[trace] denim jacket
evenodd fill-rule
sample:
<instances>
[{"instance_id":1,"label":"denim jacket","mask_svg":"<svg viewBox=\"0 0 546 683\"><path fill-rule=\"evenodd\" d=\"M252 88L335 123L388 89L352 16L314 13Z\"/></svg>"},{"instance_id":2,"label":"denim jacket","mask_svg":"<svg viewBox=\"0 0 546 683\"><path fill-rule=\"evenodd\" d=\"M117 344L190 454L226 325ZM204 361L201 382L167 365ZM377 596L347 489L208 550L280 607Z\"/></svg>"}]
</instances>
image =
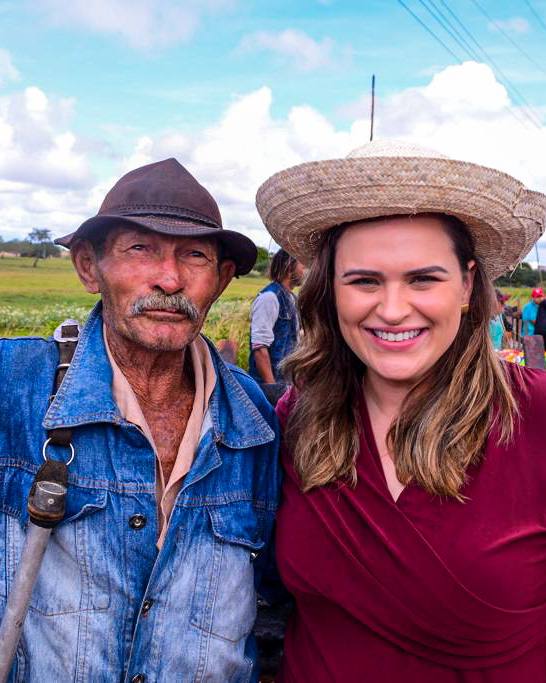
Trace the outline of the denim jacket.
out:
<instances>
[{"instance_id":1,"label":"denim jacket","mask_svg":"<svg viewBox=\"0 0 546 683\"><path fill-rule=\"evenodd\" d=\"M256 596L279 495L278 428L273 411L253 381L240 369L226 366L210 345L217 381L205 417L194 462L179 491L163 548L157 551L156 470L154 451L140 430L121 418L111 393L112 372L103 343L100 303L82 332L72 364L53 403L47 408L59 351L52 339L26 338L0 341L0 556L0 617L13 580L28 521L26 502L32 480L42 461L42 448L48 428L72 427L75 458L70 466L66 517L51 536L33 595L10 681L109 682L169 683L174 682L244 683L256 679L255 644L251 634L256 612ZM67 459L66 447L47 448L50 457Z\"/></svg>"},{"instance_id":2,"label":"denim jacket","mask_svg":"<svg viewBox=\"0 0 546 683\"><path fill-rule=\"evenodd\" d=\"M276 382L282 381L283 377L279 366L282 360L292 351L296 344L298 333L298 324L297 313L294 296L277 282L272 282L262 289L259 294L270 291L274 293L279 303L279 314L273 328L274 340L269 349L272 369ZM262 380L258 372L255 361L254 355L251 348L249 358L249 374L261 384Z\"/></svg>"}]
</instances>

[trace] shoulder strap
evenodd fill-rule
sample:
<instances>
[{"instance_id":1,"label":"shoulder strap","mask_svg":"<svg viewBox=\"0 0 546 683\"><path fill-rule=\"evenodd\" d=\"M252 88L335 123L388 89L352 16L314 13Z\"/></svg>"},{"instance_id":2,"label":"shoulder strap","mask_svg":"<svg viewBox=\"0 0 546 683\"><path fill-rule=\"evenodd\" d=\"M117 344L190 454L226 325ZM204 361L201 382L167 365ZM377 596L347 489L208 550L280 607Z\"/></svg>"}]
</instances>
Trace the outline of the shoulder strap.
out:
<instances>
[{"instance_id":1,"label":"shoulder strap","mask_svg":"<svg viewBox=\"0 0 546 683\"><path fill-rule=\"evenodd\" d=\"M79 336L80 326L77 321L69 319L63 322L56 329L53 335L59 349L59 364L57 365L52 393L50 397L50 403L53 401L60 387L72 360L77 346ZM72 434L72 430L68 428L59 428L48 431L49 442L57 445L66 446L70 444Z\"/></svg>"}]
</instances>

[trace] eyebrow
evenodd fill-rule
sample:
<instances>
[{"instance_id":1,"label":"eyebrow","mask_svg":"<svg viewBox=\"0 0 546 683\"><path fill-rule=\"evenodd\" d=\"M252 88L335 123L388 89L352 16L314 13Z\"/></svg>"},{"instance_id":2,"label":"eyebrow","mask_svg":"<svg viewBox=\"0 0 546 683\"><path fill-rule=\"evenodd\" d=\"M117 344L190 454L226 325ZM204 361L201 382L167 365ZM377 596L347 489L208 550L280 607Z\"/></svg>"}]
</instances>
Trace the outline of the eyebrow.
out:
<instances>
[{"instance_id":1,"label":"eyebrow","mask_svg":"<svg viewBox=\"0 0 546 683\"><path fill-rule=\"evenodd\" d=\"M405 276L411 276L429 274L437 272L448 274L448 272L444 267L436 265L411 270L404 273ZM343 273L342 277L347 277L356 275L372 277L380 277L384 274L380 271L363 269L352 269Z\"/></svg>"}]
</instances>

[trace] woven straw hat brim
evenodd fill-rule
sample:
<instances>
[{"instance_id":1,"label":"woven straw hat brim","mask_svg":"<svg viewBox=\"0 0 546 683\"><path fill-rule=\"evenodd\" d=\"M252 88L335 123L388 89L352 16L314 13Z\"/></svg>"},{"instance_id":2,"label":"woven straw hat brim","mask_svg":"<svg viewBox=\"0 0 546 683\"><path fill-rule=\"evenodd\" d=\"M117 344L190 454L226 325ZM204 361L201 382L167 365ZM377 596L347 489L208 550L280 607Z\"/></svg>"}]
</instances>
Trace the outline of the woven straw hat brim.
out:
<instances>
[{"instance_id":1,"label":"woven straw hat brim","mask_svg":"<svg viewBox=\"0 0 546 683\"><path fill-rule=\"evenodd\" d=\"M430 212L439 212L455 216L468 226L476 244L476 253L490 278L494 279L517 265L530 250L544 230L546 218L546 195L528 190L520 182L505 173L475 164L443 158L383 156L340 159L305 163L280 172L269 178L258 190L256 204L264 224L276 242L307 266L316 254L324 233L331 228L343 223L398 214L407 215Z\"/></svg>"}]
</instances>

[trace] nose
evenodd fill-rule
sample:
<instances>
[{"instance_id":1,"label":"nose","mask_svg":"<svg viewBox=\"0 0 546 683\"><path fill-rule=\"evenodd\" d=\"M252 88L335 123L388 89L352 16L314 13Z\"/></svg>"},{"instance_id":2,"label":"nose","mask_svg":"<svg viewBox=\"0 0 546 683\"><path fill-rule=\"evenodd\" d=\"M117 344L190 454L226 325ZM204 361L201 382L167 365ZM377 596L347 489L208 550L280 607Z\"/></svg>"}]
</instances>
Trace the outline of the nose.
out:
<instances>
[{"instance_id":1,"label":"nose","mask_svg":"<svg viewBox=\"0 0 546 683\"><path fill-rule=\"evenodd\" d=\"M404 293L404 288L393 283L384 287L381 292L381 296L376 309L377 314L381 317L385 324L394 325L400 324L408 317L412 310L411 305Z\"/></svg>"},{"instance_id":2,"label":"nose","mask_svg":"<svg viewBox=\"0 0 546 683\"><path fill-rule=\"evenodd\" d=\"M184 289L186 285L186 278L182 268L174 255L165 255L157 262L155 271L152 280L152 287L161 289L166 294L174 294Z\"/></svg>"}]
</instances>

